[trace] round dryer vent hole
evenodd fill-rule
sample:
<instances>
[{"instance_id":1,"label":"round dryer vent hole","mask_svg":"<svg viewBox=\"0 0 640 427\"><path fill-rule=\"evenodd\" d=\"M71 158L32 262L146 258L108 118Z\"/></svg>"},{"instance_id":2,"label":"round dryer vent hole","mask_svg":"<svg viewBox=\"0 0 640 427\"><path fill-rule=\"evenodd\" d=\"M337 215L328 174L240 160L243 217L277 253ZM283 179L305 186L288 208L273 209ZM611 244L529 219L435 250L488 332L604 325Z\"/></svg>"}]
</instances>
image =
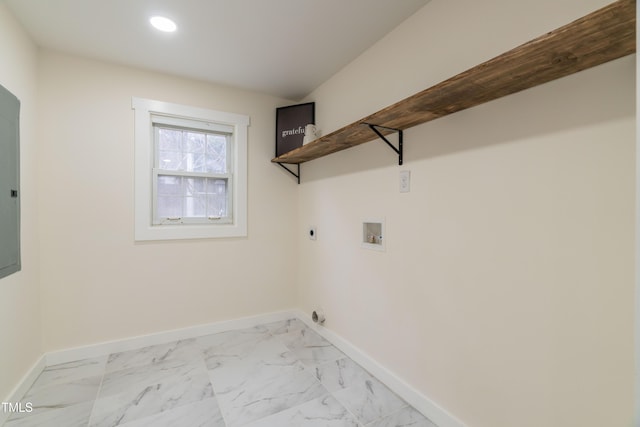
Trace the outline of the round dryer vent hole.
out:
<instances>
[{"instance_id":1,"label":"round dryer vent hole","mask_svg":"<svg viewBox=\"0 0 640 427\"><path fill-rule=\"evenodd\" d=\"M312 312L312 321L315 323L322 324L324 323L326 319L324 314L322 310L321 309L317 309Z\"/></svg>"}]
</instances>

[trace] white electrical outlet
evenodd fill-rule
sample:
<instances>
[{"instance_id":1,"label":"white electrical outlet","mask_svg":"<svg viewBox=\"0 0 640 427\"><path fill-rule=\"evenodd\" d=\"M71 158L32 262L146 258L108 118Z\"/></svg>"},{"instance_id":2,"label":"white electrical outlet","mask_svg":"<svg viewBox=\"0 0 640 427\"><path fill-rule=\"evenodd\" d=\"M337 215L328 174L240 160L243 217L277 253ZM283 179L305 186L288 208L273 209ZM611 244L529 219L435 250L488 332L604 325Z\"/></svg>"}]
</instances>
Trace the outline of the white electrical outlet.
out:
<instances>
[{"instance_id":1,"label":"white electrical outlet","mask_svg":"<svg viewBox=\"0 0 640 427\"><path fill-rule=\"evenodd\" d=\"M405 193L410 192L410 171L406 170L402 171L400 171L400 181L399 179L400 191L401 193Z\"/></svg>"}]
</instances>

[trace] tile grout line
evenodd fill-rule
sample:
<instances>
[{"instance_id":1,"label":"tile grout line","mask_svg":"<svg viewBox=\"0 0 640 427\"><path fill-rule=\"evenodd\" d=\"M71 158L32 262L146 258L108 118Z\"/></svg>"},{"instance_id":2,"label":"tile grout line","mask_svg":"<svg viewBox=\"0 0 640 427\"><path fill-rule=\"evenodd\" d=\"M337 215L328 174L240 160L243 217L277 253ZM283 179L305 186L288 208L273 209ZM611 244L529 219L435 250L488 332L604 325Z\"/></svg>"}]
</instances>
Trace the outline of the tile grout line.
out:
<instances>
[{"instance_id":1,"label":"tile grout line","mask_svg":"<svg viewBox=\"0 0 640 427\"><path fill-rule=\"evenodd\" d=\"M347 413L355 420L359 427L361 426L364 427L365 425L353 411L350 410L348 406L347 406L335 395L333 391L328 391L329 395L344 408ZM348 358L345 354L344 357L336 360L322 363L314 367L314 369L318 369L320 366L327 365L335 363L340 360L344 360ZM317 375L314 375L315 378L321 383L321 381L317 377Z\"/></svg>"},{"instance_id":2,"label":"tile grout line","mask_svg":"<svg viewBox=\"0 0 640 427\"><path fill-rule=\"evenodd\" d=\"M210 370L208 369L205 354L204 346L198 341L198 337L195 337L195 343L201 360L204 365L209 381L213 394L214 400L215 398L215 403L218 407L218 411L222 420L224 427L228 427L228 421L220 406L218 396L213 384L213 381L210 374Z\"/></svg>"},{"instance_id":3,"label":"tile grout line","mask_svg":"<svg viewBox=\"0 0 640 427\"><path fill-rule=\"evenodd\" d=\"M365 424L360 420L358 416L354 413L339 399L334 395L334 392L328 390L320 380L316 374L310 373L316 381L327 390L327 395L332 397L335 401L339 403L358 425L359 426L365 427ZM320 366L333 364L340 360L351 359L341 351L343 357L333 360L327 361L317 364L311 368L306 366L303 363L303 369L306 370L311 370L309 369L317 370ZM291 320L296 320L303 323L304 327L312 331L317 334L317 332L308 327L306 324L299 319L288 319ZM295 351L285 344L279 337L274 337L277 339L287 348L291 351ZM335 345L327 340L330 344L332 346L336 348ZM321 338L326 339L319 334L318 334ZM321 397L325 398L326 396Z\"/></svg>"},{"instance_id":4,"label":"tile grout line","mask_svg":"<svg viewBox=\"0 0 640 427\"><path fill-rule=\"evenodd\" d=\"M106 356L105 364L102 371L102 374L99 386L97 390L95 398L94 398L92 407L89 415L89 419L87 423L87 427L90 427L93 420L94 412L98 398L100 394L106 374L107 365L111 354L110 354Z\"/></svg>"}]
</instances>

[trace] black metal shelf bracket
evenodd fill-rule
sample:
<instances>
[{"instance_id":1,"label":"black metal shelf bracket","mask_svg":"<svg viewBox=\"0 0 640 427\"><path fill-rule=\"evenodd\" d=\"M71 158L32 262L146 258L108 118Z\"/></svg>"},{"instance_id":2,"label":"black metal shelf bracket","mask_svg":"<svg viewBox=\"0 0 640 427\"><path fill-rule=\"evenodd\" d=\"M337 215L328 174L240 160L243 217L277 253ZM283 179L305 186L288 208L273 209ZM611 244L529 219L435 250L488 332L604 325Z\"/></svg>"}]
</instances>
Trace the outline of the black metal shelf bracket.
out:
<instances>
[{"instance_id":1,"label":"black metal shelf bracket","mask_svg":"<svg viewBox=\"0 0 640 427\"><path fill-rule=\"evenodd\" d=\"M399 165L403 165L403 130L367 123L365 124L373 131L397 154L399 159L398 162ZM392 131L398 133L398 148L395 147L378 129L383 129Z\"/></svg>"},{"instance_id":2,"label":"black metal shelf bracket","mask_svg":"<svg viewBox=\"0 0 640 427\"><path fill-rule=\"evenodd\" d=\"M297 183L300 184L300 175L301 177L300 168L300 164L296 164L297 168L297 173L293 171L282 163L276 163L292 175L297 178Z\"/></svg>"}]
</instances>

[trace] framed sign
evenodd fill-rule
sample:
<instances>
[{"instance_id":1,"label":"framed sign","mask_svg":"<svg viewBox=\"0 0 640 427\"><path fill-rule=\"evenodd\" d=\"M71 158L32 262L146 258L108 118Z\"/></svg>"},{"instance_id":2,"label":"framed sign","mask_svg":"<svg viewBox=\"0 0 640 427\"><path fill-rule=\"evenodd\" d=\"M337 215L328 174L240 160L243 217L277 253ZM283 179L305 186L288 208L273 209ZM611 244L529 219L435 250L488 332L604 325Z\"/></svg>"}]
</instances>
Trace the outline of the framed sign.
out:
<instances>
[{"instance_id":1,"label":"framed sign","mask_svg":"<svg viewBox=\"0 0 640 427\"><path fill-rule=\"evenodd\" d=\"M315 124L315 102L308 103L276 108L276 157L302 146L306 124Z\"/></svg>"}]
</instances>

